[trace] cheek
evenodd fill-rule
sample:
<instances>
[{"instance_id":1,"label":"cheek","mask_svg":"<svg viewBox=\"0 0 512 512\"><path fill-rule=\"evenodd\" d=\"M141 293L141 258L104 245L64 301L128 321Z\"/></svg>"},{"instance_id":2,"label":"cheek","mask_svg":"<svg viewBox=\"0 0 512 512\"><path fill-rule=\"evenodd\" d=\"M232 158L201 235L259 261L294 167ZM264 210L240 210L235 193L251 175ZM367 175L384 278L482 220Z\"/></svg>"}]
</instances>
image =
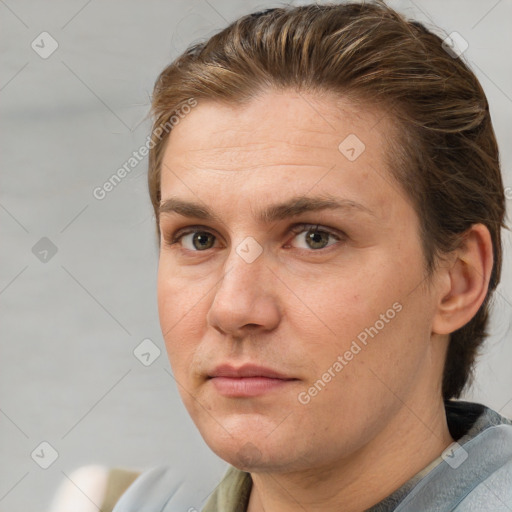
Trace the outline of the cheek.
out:
<instances>
[{"instance_id":1,"label":"cheek","mask_svg":"<svg viewBox=\"0 0 512 512\"><path fill-rule=\"evenodd\" d=\"M189 366L195 349L203 334L204 326L204 320L206 316L205 306L207 297L203 297L202 287L194 287L192 283L178 279L165 265L159 264L157 287L157 297L160 326L173 372L182 375ZM194 288L198 293L193 293Z\"/></svg>"},{"instance_id":2,"label":"cheek","mask_svg":"<svg viewBox=\"0 0 512 512\"><path fill-rule=\"evenodd\" d=\"M321 325L323 330L338 344L340 348L368 326L373 325L381 313L385 313L400 296L400 292L388 278L383 271L383 265L366 265L360 261L358 265L337 269L332 269L327 276L319 276L313 281L308 281L307 286L295 282L296 295L302 298L307 307L305 313L309 316L314 313L316 317L316 323Z\"/></svg>"},{"instance_id":3,"label":"cheek","mask_svg":"<svg viewBox=\"0 0 512 512\"><path fill-rule=\"evenodd\" d=\"M331 367L339 355L347 354L349 371L342 371L346 378L358 372L357 367L378 368L386 366L384 373L397 371L406 366L408 361L417 359L428 336L428 308L424 307L426 298L419 288L411 294L421 280L421 266L409 265L409 269L400 261L374 254L370 261L360 257L358 265L351 266L349 273L343 268L331 272L329 277L309 282L307 289L296 283L297 295L305 297L306 308L299 314L295 314L293 322L303 340L309 340L307 350L314 358L317 378ZM357 380L366 381L368 376L357 375ZM397 364L396 353L401 353L400 364Z\"/></svg>"}]
</instances>

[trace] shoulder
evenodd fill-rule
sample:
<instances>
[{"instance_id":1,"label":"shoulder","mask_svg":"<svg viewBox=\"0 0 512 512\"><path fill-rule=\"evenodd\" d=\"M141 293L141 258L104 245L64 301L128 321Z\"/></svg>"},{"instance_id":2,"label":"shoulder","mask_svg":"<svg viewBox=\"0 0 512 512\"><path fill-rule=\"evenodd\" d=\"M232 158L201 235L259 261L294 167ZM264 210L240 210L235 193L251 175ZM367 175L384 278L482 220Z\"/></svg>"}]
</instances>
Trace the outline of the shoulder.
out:
<instances>
[{"instance_id":1,"label":"shoulder","mask_svg":"<svg viewBox=\"0 0 512 512\"><path fill-rule=\"evenodd\" d=\"M174 465L165 465L154 467L143 472L134 482L122 496L113 509L113 512L173 512L177 510L185 512L198 512L209 497L219 479L218 472L209 468L197 468L190 470L179 464Z\"/></svg>"},{"instance_id":2,"label":"shoulder","mask_svg":"<svg viewBox=\"0 0 512 512\"><path fill-rule=\"evenodd\" d=\"M479 484L463 499L455 510L457 512L480 512L484 511L501 512L510 512L512 509L512 458L507 464L498 469Z\"/></svg>"},{"instance_id":3,"label":"shoulder","mask_svg":"<svg viewBox=\"0 0 512 512\"><path fill-rule=\"evenodd\" d=\"M420 510L427 512L510 512L512 508L512 425L509 419L500 417L488 408L471 431L445 450L438 465L417 484L396 510L402 512L416 512Z\"/></svg>"},{"instance_id":4,"label":"shoulder","mask_svg":"<svg viewBox=\"0 0 512 512\"><path fill-rule=\"evenodd\" d=\"M179 490L182 484L180 476L172 471L172 468L168 466L160 466L144 471L134 482L123 495L114 508L112 512L134 512L144 505L144 509L148 512L159 512L163 511L165 505Z\"/></svg>"},{"instance_id":5,"label":"shoulder","mask_svg":"<svg viewBox=\"0 0 512 512\"><path fill-rule=\"evenodd\" d=\"M504 424L491 427L485 431L487 441L481 444L481 450L474 453L474 459L472 463L475 480L474 486L460 502L455 511L460 512L480 512L484 511L505 512L512 510L512 424Z\"/></svg>"}]
</instances>

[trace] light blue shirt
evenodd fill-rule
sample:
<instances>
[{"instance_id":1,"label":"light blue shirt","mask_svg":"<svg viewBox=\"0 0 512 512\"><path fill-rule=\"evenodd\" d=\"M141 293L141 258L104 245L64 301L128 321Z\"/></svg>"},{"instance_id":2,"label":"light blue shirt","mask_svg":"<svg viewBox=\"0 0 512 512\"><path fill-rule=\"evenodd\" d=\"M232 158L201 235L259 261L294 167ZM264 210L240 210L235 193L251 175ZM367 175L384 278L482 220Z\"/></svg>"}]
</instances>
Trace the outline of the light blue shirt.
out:
<instances>
[{"instance_id":1,"label":"light blue shirt","mask_svg":"<svg viewBox=\"0 0 512 512\"><path fill-rule=\"evenodd\" d=\"M389 496L365 512L512 512L512 422L483 405L460 401L450 401L445 403L450 434L458 443L451 446L439 457ZM183 480L179 467L163 466L145 472L136 480L119 501L112 512L216 512L246 512L252 482L250 474L230 466L221 482L209 496L202 491L196 479L190 478Z\"/></svg>"}]
</instances>

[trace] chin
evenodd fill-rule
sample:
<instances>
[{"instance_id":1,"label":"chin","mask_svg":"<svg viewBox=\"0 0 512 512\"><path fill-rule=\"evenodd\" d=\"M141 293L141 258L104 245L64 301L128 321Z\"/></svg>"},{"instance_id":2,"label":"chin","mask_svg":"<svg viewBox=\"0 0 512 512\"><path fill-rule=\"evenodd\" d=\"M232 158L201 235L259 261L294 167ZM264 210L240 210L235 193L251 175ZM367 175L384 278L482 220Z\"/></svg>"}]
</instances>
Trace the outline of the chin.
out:
<instances>
[{"instance_id":1,"label":"chin","mask_svg":"<svg viewBox=\"0 0 512 512\"><path fill-rule=\"evenodd\" d=\"M282 437L276 437L272 439L266 434L257 435L253 430L247 430L246 435L230 436L224 430L224 435L218 437L211 435L202 437L212 451L223 460L240 470L248 472L281 472L303 469L297 465L298 453L292 436L289 446Z\"/></svg>"}]
</instances>

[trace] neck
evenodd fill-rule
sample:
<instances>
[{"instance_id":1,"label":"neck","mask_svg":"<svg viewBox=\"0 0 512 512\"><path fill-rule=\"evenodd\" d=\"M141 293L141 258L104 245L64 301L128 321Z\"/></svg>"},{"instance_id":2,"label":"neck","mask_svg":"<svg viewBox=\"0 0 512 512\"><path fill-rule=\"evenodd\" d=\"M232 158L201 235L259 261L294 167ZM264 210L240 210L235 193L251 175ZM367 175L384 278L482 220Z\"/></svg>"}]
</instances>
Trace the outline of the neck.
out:
<instances>
[{"instance_id":1,"label":"neck","mask_svg":"<svg viewBox=\"0 0 512 512\"><path fill-rule=\"evenodd\" d=\"M403 405L399 412L381 432L361 449L347 457L341 459L329 467L309 469L303 472L287 473L251 473L253 483L247 512L288 512L300 510L311 512L326 512L343 510L345 512L361 512L376 504L396 490L438 457L453 440L449 434L443 402L439 400L434 406L425 409L424 404L416 402L414 406Z\"/></svg>"}]
</instances>

